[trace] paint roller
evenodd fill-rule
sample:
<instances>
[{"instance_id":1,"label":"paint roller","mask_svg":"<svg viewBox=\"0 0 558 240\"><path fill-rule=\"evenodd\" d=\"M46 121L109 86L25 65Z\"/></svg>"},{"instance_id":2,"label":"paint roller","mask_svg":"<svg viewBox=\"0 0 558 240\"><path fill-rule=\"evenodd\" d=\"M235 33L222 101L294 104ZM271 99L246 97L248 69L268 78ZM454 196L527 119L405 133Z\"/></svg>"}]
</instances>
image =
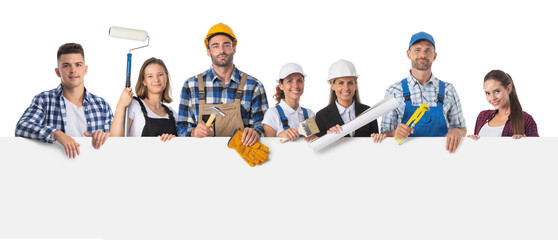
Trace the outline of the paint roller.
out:
<instances>
[{"instance_id":1,"label":"paint roller","mask_svg":"<svg viewBox=\"0 0 558 240\"><path fill-rule=\"evenodd\" d=\"M137 49L147 47L149 44L150 39L146 31L142 30L112 26L109 29L109 36L111 37L130 40L143 41L147 40L147 45L142 46L130 49L127 55L126 81L125 85L126 89L131 87L130 75L131 77L131 64L132 56L131 52ZM129 125L128 116L128 107L126 107L125 114L125 119L124 136L127 137L129 132L128 127L129 129L128 123Z\"/></svg>"}]
</instances>

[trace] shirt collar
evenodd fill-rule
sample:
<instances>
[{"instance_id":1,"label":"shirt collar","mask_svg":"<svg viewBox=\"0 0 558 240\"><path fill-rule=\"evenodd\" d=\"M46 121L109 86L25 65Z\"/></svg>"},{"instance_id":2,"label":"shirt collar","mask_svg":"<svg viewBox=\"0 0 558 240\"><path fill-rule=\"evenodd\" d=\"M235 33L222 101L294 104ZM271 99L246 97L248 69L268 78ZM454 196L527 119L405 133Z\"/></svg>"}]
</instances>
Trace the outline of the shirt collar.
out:
<instances>
[{"instance_id":1,"label":"shirt collar","mask_svg":"<svg viewBox=\"0 0 558 240\"><path fill-rule=\"evenodd\" d=\"M88 92L86 88L84 88L84 103L85 101L90 102L90 100L92 97L92 95ZM63 88L61 83L56 89L56 95L58 96L62 96L63 92Z\"/></svg>"},{"instance_id":2,"label":"shirt collar","mask_svg":"<svg viewBox=\"0 0 558 240\"><path fill-rule=\"evenodd\" d=\"M287 104L284 100L285 99L281 99L280 103L279 104L281 108L282 108L286 115L290 115L295 112L300 113L302 112L300 105L296 111Z\"/></svg>"},{"instance_id":3,"label":"shirt collar","mask_svg":"<svg viewBox=\"0 0 558 240\"><path fill-rule=\"evenodd\" d=\"M421 85L420 84L417 79L415 79L413 75L412 75L410 70L407 79L408 84L414 86L417 84ZM439 84L439 79L437 79L432 73L430 79L424 84L426 85L430 83L436 86Z\"/></svg>"},{"instance_id":4,"label":"shirt collar","mask_svg":"<svg viewBox=\"0 0 558 240\"><path fill-rule=\"evenodd\" d=\"M355 113L356 116L355 107L355 102L354 100L350 107L349 108L346 108L341 105L336 101L335 102L340 115L343 115L346 111L348 109L353 113Z\"/></svg>"},{"instance_id":5,"label":"shirt collar","mask_svg":"<svg viewBox=\"0 0 558 240\"><path fill-rule=\"evenodd\" d=\"M62 95L63 91L62 85L60 84L56 89L56 95L58 96Z\"/></svg>"},{"instance_id":6,"label":"shirt collar","mask_svg":"<svg viewBox=\"0 0 558 240\"><path fill-rule=\"evenodd\" d=\"M231 78L232 81L237 83L238 85L240 82L240 71L234 65L234 68ZM213 82L218 81L216 80L222 81L215 73L213 66L209 69L208 73L209 77Z\"/></svg>"}]
</instances>

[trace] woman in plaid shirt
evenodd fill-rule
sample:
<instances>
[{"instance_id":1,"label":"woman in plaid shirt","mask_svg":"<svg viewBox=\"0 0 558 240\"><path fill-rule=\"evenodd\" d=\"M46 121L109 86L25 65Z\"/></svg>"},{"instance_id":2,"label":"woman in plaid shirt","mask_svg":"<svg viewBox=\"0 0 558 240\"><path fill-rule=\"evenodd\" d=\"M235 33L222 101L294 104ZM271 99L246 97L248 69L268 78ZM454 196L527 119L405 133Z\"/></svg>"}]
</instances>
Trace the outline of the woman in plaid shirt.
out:
<instances>
[{"instance_id":1,"label":"woman in plaid shirt","mask_svg":"<svg viewBox=\"0 0 558 240\"><path fill-rule=\"evenodd\" d=\"M538 137L537 125L532 116L522 110L513 81L510 75L500 70L492 70L484 77L484 89L487 100L496 109L482 111L478 116L475 127L474 135L468 135L473 139L477 139L480 137L497 137L512 136L515 140L525 136Z\"/></svg>"}]
</instances>

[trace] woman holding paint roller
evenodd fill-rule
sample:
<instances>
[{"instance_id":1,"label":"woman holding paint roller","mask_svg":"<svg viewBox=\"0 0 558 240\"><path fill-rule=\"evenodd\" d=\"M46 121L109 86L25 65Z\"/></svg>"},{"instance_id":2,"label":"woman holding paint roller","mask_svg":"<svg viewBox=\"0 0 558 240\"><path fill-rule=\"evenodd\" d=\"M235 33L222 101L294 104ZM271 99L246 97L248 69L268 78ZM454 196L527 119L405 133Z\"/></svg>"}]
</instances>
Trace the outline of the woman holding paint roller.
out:
<instances>
[{"instance_id":1,"label":"woman holding paint roller","mask_svg":"<svg viewBox=\"0 0 558 240\"><path fill-rule=\"evenodd\" d=\"M352 62L342 59L333 63L329 69L328 83L331 85L329 105L321 110L316 115L316 122L320 130L317 136L322 136L328 133L340 133L342 125L348 122L370 107L360 103L357 80L358 76L355 68ZM376 137L376 135L380 135L378 129L378 122L375 120L347 135L351 137Z\"/></svg>"},{"instance_id":2,"label":"woman holding paint roller","mask_svg":"<svg viewBox=\"0 0 558 240\"><path fill-rule=\"evenodd\" d=\"M473 139L477 139L481 137L512 137L516 139L526 136L538 137L537 125L533 118L527 113L523 111L517 95L515 85L510 75L500 70L492 70L484 77L484 89L487 101L494 106L495 110L486 110L481 112L478 116L473 135L467 136Z\"/></svg>"},{"instance_id":3,"label":"woman holding paint roller","mask_svg":"<svg viewBox=\"0 0 558 240\"><path fill-rule=\"evenodd\" d=\"M301 107L299 103L304 90L305 80L305 75L301 66L295 63L286 63L281 69L277 80L278 84L276 88L276 94L273 96L277 102L276 106L267 110L262 121L266 137L276 137L285 138L292 142L301 135L297 130L300 123L311 117L315 117L314 111ZM304 137L307 142L311 141L318 137L313 135L308 137Z\"/></svg>"},{"instance_id":4,"label":"woman holding paint roller","mask_svg":"<svg viewBox=\"0 0 558 240\"><path fill-rule=\"evenodd\" d=\"M163 141L167 141L173 138L177 135L176 126L177 113L169 107L164 104L172 102L169 75L168 71L163 61L153 57L146 60L141 67L135 89L138 97L133 97L132 88L125 88L121 95L115 111L115 115L110 132L111 136L124 136L125 109L129 106L129 136L133 137L146 136L158 136Z\"/></svg>"}]
</instances>

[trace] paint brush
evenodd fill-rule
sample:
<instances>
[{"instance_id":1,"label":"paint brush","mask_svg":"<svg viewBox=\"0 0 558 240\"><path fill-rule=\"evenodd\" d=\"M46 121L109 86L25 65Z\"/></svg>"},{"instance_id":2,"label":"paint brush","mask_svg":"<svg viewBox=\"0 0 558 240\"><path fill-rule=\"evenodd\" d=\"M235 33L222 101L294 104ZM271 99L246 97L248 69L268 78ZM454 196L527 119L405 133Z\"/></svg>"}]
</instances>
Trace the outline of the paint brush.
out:
<instances>
[{"instance_id":1,"label":"paint brush","mask_svg":"<svg viewBox=\"0 0 558 240\"><path fill-rule=\"evenodd\" d=\"M299 124L299 127L298 132L301 136L308 137L317 133L319 133L319 129L314 118L312 117L304 121ZM283 143L289 140L286 138L280 138L280 142Z\"/></svg>"}]
</instances>

